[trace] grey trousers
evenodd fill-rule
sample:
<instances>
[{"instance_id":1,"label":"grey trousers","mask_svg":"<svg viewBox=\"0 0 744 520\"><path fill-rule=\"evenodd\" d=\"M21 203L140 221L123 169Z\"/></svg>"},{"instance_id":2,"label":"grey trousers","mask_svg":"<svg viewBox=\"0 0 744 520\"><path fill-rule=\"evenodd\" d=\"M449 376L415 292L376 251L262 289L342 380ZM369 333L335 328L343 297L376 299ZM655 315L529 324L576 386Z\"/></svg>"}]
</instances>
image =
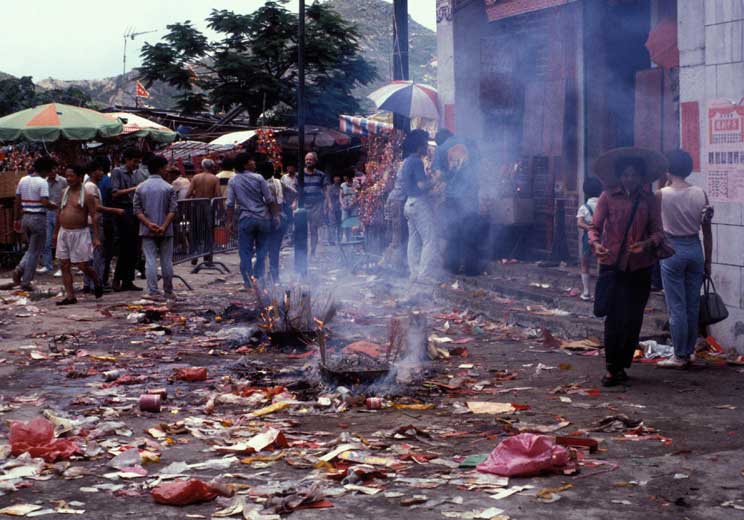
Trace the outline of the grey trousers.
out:
<instances>
[{"instance_id":1,"label":"grey trousers","mask_svg":"<svg viewBox=\"0 0 744 520\"><path fill-rule=\"evenodd\" d=\"M159 257L163 282L163 289L166 294L173 293L173 249L174 241L173 237L142 237L142 248L144 252L145 260L145 270L146 274L148 291L150 295L155 295L159 294L158 283L158 274L157 263Z\"/></svg>"},{"instance_id":2,"label":"grey trousers","mask_svg":"<svg viewBox=\"0 0 744 520\"><path fill-rule=\"evenodd\" d=\"M408 223L409 234L407 252L410 277L412 281L419 279L424 280L438 279L441 275L442 258L438 246L438 238L432 209L428 200L423 197L408 197L404 207L404 213Z\"/></svg>"},{"instance_id":3,"label":"grey trousers","mask_svg":"<svg viewBox=\"0 0 744 520\"><path fill-rule=\"evenodd\" d=\"M31 283L46 241L47 233L47 219L46 212L37 214L25 213L22 218L22 230L26 235L28 239L28 249L15 270L21 274L21 281L22 285L27 285Z\"/></svg>"}]
</instances>

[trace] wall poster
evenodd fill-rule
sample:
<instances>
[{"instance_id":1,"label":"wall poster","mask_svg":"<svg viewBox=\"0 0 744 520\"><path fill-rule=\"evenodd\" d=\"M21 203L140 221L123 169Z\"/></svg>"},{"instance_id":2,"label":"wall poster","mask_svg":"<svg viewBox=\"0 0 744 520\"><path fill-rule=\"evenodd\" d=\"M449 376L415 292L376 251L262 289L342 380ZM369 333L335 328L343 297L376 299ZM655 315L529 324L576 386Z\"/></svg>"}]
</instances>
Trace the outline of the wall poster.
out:
<instances>
[{"instance_id":1,"label":"wall poster","mask_svg":"<svg viewBox=\"0 0 744 520\"><path fill-rule=\"evenodd\" d=\"M702 169L706 176L706 190L711 201L726 202L744 202L744 105L726 100L713 100L708 102L706 109L705 134Z\"/></svg>"}]
</instances>

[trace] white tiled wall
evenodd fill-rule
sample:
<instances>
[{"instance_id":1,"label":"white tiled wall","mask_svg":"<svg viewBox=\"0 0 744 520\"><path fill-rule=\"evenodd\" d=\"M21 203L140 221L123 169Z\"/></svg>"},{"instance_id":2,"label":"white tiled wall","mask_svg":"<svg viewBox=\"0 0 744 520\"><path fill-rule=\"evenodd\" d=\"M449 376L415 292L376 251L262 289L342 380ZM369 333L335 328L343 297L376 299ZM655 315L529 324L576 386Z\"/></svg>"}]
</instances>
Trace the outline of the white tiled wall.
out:
<instances>
[{"instance_id":1,"label":"white tiled wall","mask_svg":"<svg viewBox=\"0 0 744 520\"><path fill-rule=\"evenodd\" d=\"M744 0L678 0L678 34L681 66L680 77L680 101L699 101L701 120L701 142L703 142L704 109L707 99L728 98L737 101L744 97ZM726 346L735 347L744 354L744 297L742 291L744 280L744 214L741 203L716 203L713 230L714 243L713 268L714 278L717 288L729 307L730 315L728 320L713 327L713 334ZM690 178L693 182L704 186L704 177L697 172Z\"/></svg>"}]
</instances>

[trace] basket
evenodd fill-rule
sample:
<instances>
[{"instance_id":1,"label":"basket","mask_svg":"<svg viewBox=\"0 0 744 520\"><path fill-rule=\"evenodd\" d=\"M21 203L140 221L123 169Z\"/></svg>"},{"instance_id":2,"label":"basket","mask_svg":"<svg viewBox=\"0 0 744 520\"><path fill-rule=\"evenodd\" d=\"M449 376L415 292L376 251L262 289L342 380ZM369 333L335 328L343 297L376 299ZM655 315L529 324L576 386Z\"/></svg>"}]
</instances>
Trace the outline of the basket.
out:
<instances>
[{"instance_id":1,"label":"basket","mask_svg":"<svg viewBox=\"0 0 744 520\"><path fill-rule=\"evenodd\" d=\"M26 171L6 171L0 172L0 198L11 198L15 196L17 186L21 178L26 175Z\"/></svg>"}]
</instances>

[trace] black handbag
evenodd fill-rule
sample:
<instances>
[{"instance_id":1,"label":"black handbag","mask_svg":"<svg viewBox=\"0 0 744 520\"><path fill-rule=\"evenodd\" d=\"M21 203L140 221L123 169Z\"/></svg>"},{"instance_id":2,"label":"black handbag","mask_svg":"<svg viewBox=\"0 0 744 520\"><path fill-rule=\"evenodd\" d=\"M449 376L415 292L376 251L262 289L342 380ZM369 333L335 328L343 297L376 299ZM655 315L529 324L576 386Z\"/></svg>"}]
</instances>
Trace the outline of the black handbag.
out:
<instances>
[{"instance_id":1,"label":"black handbag","mask_svg":"<svg viewBox=\"0 0 744 520\"><path fill-rule=\"evenodd\" d=\"M700 303L699 321L701 326L708 326L725 320L730 315L723 300L716 291L714 283L710 277L706 276L703 283L703 292Z\"/></svg>"},{"instance_id":2,"label":"black handbag","mask_svg":"<svg viewBox=\"0 0 744 520\"><path fill-rule=\"evenodd\" d=\"M618 253L618 257L614 265L611 269L606 269L600 272L595 288L594 308L593 309L594 315L601 318L607 316L614 297L617 280L618 269L629 231L632 225L640 199L640 194L635 199L630 216Z\"/></svg>"}]
</instances>

